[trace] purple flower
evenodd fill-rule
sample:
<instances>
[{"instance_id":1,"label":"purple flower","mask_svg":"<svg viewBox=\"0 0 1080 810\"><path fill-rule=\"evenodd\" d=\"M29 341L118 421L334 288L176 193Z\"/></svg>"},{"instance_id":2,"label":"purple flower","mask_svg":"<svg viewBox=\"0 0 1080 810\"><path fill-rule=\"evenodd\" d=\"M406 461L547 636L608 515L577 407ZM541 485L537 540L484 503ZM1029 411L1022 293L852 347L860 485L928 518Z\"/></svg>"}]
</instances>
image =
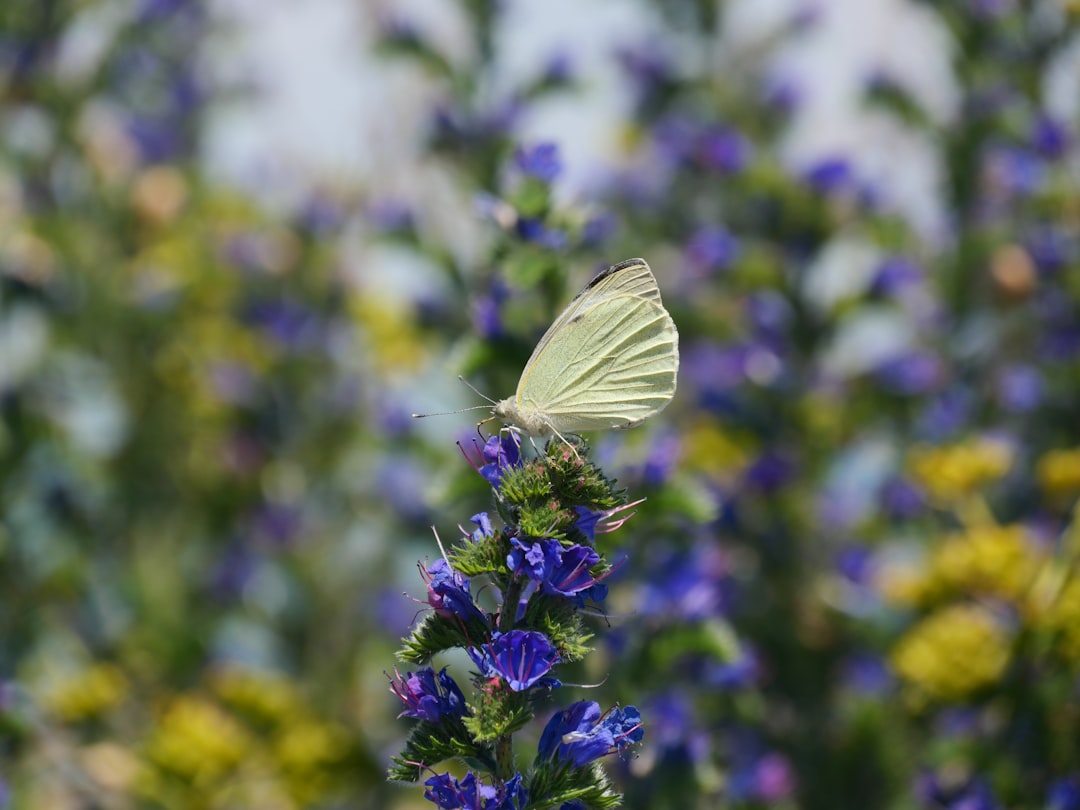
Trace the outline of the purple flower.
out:
<instances>
[{"instance_id":1,"label":"purple flower","mask_svg":"<svg viewBox=\"0 0 1080 810\"><path fill-rule=\"evenodd\" d=\"M474 515L469 520L478 527L470 536L472 542L477 543L494 535L494 530L487 512L482 512Z\"/></svg>"},{"instance_id":2,"label":"purple flower","mask_svg":"<svg viewBox=\"0 0 1080 810\"><path fill-rule=\"evenodd\" d=\"M855 184L855 178L853 170L848 161L839 157L827 157L813 164L803 173L803 180L814 189L824 194L830 194L851 189Z\"/></svg>"},{"instance_id":3,"label":"purple flower","mask_svg":"<svg viewBox=\"0 0 1080 810\"><path fill-rule=\"evenodd\" d=\"M386 198L372 203L367 211L367 218L380 231L389 233L411 231L415 224L413 210L405 203L397 199Z\"/></svg>"},{"instance_id":4,"label":"purple flower","mask_svg":"<svg viewBox=\"0 0 1080 810\"><path fill-rule=\"evenodd\" d=\"M639 600L639 611L646 616L660 615L687 621L705 619L722 614L728 605L730 588L729 565L727 557L716 547L700 545L685 553L670 553L663 557L650 561L651 576L643 585Z\"/></svg>"},{"instance_id":5,"label":"purple flower","mask_svg":"<svg viewBox=\"0 0 1080 810\"><path fill-rule=\"evenodd\" d=\"M879 267L871 284L869 290L872 295L881 296L894 296L906 289L923 281L924 273L921 267L908 257L900 256L892 256L884 261Z\"/></svg>"},{"instance_id":6,"label":"purple flower","mask_svg":"<svg viewBox=\"0 0 1080 810\"><path fill-rule=\"evenodd\" d=\"M1072 257L1076 255L1076 245L1062 228L1054 223L1031 228L1026 235L1024 247L1040 271L1047 274L1059 271L1069 263Z\"/></svg>"},{"instance_id":7,"label":"purple flower","mask_svg":"<svg viewBox=\"0 0 1080 810\"><path fill-rule=\"evenodd\" d=\"M1004 410L1015 413L1025 413L1035 409L1042 402L1045 386L1043 376L1035 367L1028 365L1012 365L999 370L996 381L997 396Z\"/></svg>"},{"instance_id":8,"label":"purple flower","mask_svg":"<svg viewBox=\"0 0 1080 810\"><path fill-rule=\"evenodd\" d=\"M625 71L639 84L642 90L649 91L655 86L665 82L672 77L672 68L669 60L662 54L654 41L642 43L637 47L625 46L616 49L616 58Z\"/></svg>"},{"instance_id":9,"label":"purple flower","mask_svg":"<svg viewBox=\"0 0 1080 810\"><path fill-rule=\"evenodd\" d=\"M578 516L575 526L590 542L595 542L596 533L607 533L618 529L636 513L629 511L644 501L640 499L608 510L597 512L582 506L575 506L574 508Z\"/></svg>"},{"instance_id":10,"label":"purple flower","mask_svg":"<svg viewBox=\"0 0 1080 810\"><path fill-rule=\"evenodd\" d=\"M302 525L302 517L300 509L294 505L271 502L266 502L260 506L255 515L252 524L255 535L275 546L284 546L299 535Z\"/></svg>"},{"instance_id":11,"label":"purple flower","mask_svg":"<svg viewBox=\"0 0 1080 810\"><path fill-rule=\"evenodd\" d=\"M920 413L917 420L917 429L920 437L935 442L944 440L962 430L969 421L975 405L973 393L968 388L956 387L944 391L927 403Z\"/></svg>"},{"instance_id":12,"label":"purple flower","mask_svg":"<svg viewBox=\"0 0 1080 810\"><path fill-rule=\"evenodd\" d=\"M501 482L502 474L505 469L518 466L520 462L520 435L515 431L505 431L489 438L485 444L482 451L483 458L487 463L480 467L478 471L493 487L498 488Z\"/></svg>"},{"instance_id":13,"label":"purple flower","mask_svg":"<svg viewBox=\"0 0 1080 810\"><path fill-rule=\"evenodd\" d=\"M530 147L519 147L514 154L514 163L522 173L547 183L553 182L563 168L557 144L550 142L543 142Z\"/></svg>"},{"instance_id":14,"label":"purple flower","mask_svg":"<svg viewBox=\"0 0 1080 810\"><path fill-rule=\"evenodd\" d=\"M880 656L864 653L854 656L845 662L842 669L841 679L845 686L855 692L865 695L880 695L891 688L894 682L892 672Z\"/></svg>"},{"instance_id":15,"label":"purple flower","mask_svg":"<svg viewBox=\"0 0 1080 810\"><path fill-rule=\"evenodd\" d=\"M898 477L885 482L879 494L882 509L888 517L901 520L910 518L923 513L927 507L927 499L924 492L912 482L906 479Z\"/></svg>"},{"instance_id":16,"label":"purple flower","mask_svg":"<svg viewBox=\"0 0 1080 810\"><path fill-rule=\"evenodd\" d=\"M911 396L923 394L938 387L945 380L945 368L939 356L927 351L912 351L887 361L876 368L874 374L883 388L897 394Z\"/></svg>"},{"instance_id":17,"label":"purple flower","mask_svg":"<svg viewBox=\"0 0 1080 810\"><path fill-rule=\"evenodd\" d=\"M517 234L524 240L552 250L559 250L566 246L568 240L566 232L561 229L548 227L541 219L523 217L517 220L515 227Z\"/></svg>"},{"instance_id":18,"label":"purple flower","mask_svg":"<svg viewBox=\"0 0 1080 810\"><path fill-rule=\"evenodd\" d=\"M761 666L758 655L749 647L741 646L735 655L733 659L721 662L709 661L706 666L703 678L703 684L722 690L731 691L742 689L754 685L758 680L761 670Z\"/></svg>"},{"instance_id":19,"label":"purple flower","mask_svg":"<svg viewBox=\"0 0 1080 810\"><path fill-rule=\"evenodd\" d=\"M984 779L977 776L965 782L953 784L951 780L940 779L933 774L924 774L918 781L915 791L926 807L936 810L999 810L1000 806Z\"/></svg>"},{"instance_id":20,"label":"purple flower","mask_svg":"<svg viewBox=\"0 0 1080 810\"><path fill-rule=\"evenodd\" d=\"M1041 157L1028 149L1012 146L996 146L987 150L984 159L984 174L986 181L992 190L1007 197L1029 195L1038 190L1043 182L1045 174L1045 166Z\"/></svg>"},{"instance_id":21,"label":"purple flower","mask_svg":"<svg viewBox=\"0 0 1080 810\"><path fill-rule=\"evenodd\" d=\"M1045 114L1040 114L1035 119L1030 137L1031 144L1036 151L1044 157L1052 160L1064 157L1070 146L1070 133L1064 124Z\"/></svg>"},{"instance_id":22,"label":"purple flower","mask_svg":"<svg viewBox=\"0 0 1080 810\"><path fill-rule=\"evenodd\" d=\"M752 149L750 142L740 131L724 126L711 128L702 134L698 141L696 150L699 161L707 168L725 174L735 173L743 169L751 159Z\"/></svg>"},{"instance_id":23,"label":"purple flower","mask_svg":"<svg viewBox=\"0 0 1080 810\"><path fill-rule=\"evenodd\" d=\"M1051 784L1048 795L1046 805L1047 810L1080 810L1080 774L1056 780Z\"/></svg>"},{"instance_id":24,"label":"purple flower","mask_svg":"<svg viewBox=\"0 0 1080 810\"><path fill-rule=\"evenodd\" d=\"M793 314L791 306L787 299L780 293L770 290L762 290L750 295L746 302L747 311L756 335L761 339L778 340L784 336L793 318Z\"/></svg>"},{"instance_id":25,"label":"purple flower","mask_svg":"<svg viewBox=\"0 0 1080 810\"><path fill-rule=\"evenodd\" d=\"M297 349L311 346L317 339L320 329L312 311L298 302L283 299L254 301L245 308L245 320L264 331L270 338L285 348Z\"/></svg>"},{"instance_id":26,"label":"purple flower","mask_svg":"<svg viewBox=\"0 0 1080 810\"><path fill-rule=\"evenodd\" d=\"M395 678L391 680L390 691L400 699L406 708L397 717L407 716L435 723L440 722L444 717L458 718L468 714L464 696L457 684L447 673L446 666L436 674L432 668L428 667L415 673L409 672L403 678L395 669Z\"/></svg>"},{"instance_id":27,"label":"purple flower","mask_svg":"<svg viewBox=\"0 0 1080 810\"><path fill-rule=\"evenodd\" d=\"M587 701L581 701L554 715L544 729L538 748L538 760L555 758L581 768L605 755L626 749L631 745L641 741L644 734L639 711L632 706L614 708L602 717L598 703Z\"/></svg>"},{"instance_id":28,"label":"purple flower","mask_svg":"<svg viewBox=\"0 0 1080 810\"><path fill-rule=\"evenodd\" d=\"M439 774L426 780L424 797L443 810L521 810L528 805L528 794L523 785L521 774L516 774L509 780L498 787L485 785L479 782L474 773L470 772L459 781L455 779L449 774Z\"/></svg>"},{"instance_id":29,"label":"purple flower","mask_svg":"<svg viewBox=\"0 0 1080 810\"><path fill-rule=\"evenodd\" d=\"M606 590L590 573L590 569L600 561L600 557L593 549L579 545L564 547L558 540L548 539L526 544L517 538L511 540L514 547L508 556L507 563L511 571L521 572L541 585L545 593L570 597L587 592L594 598L596 592L606 597Z\"/></svg>"},{"instance_id":30,"label":"purple flower","mask_svg":"<svg viewBox=\"0 0 1080 810\"><path fill-rule=\"evenodd\" d=\"M488 291L475 299L471 307L472 321L474 329L481 337L491 340L502 336L505 330L502 315L502 305L507 298L508 292L506 285L496 280L491 286Z\"/></svg>"},{"instance_id":31,"label":"purple flower","mask_svg":"<svg viewBox=\"0 0 1080 810\"><path fill-rule=\"evenodd\" d=\"M470 592L468 580L454 570L445 559L439 558L426 569L428 584L428 602L441 617L448 618L455 617L466 623L477 621L486 622L484 614L473 602Z\"/></svg>"},{"instance_id":32,"label":"purple flower","mask_svg":"<svg viewBox=\"0 0 1080 810\"><path fill-rule=\"evenodd\" d=\"M694 232L688 241L686 251L687 258L696 275L704 275L719 270L729 268L739 255L739 243L725 228L717 226L705 226Z\"/></svg>"},{"instance_id":33,"label":"purple flower","mask_svg":"<svg viewBox=\"0 0 1080 810\"><path fill-rule=\"evenodd\" d=\"M794 477L796 473L796 467L792 460L773 450L766 450L757 457L744 471L744 481L751 488L767 494L774 493Z\"/></svg>"},{"instance_id":34,"label":"purple flower","mask_svg":"<svg viewBox=\"0 0 1080 810\"><path fill-rule=\"evenodd\" d=\"M597 247L602 245L608 241L618 226L618 220L612 213L604 211L591 216L583 225L580 237L582 243L586 246Z\"/></svg>"},{"instance_id":35,"label":"purple flower","mask_svg":"<svg viewBox=\"0 0 1080 810\"><path fill-rule=\"evenodd\" d=\"M501 677L513 691L520 692L538 684L546 686L556 686L560 683L556 679L544 677L560 658L558 652L545 635L535 631L512 630L506 633L493 632L491 642L478 648L469 648L468 653L486 678Z\"/></svg>"}]
</instances>

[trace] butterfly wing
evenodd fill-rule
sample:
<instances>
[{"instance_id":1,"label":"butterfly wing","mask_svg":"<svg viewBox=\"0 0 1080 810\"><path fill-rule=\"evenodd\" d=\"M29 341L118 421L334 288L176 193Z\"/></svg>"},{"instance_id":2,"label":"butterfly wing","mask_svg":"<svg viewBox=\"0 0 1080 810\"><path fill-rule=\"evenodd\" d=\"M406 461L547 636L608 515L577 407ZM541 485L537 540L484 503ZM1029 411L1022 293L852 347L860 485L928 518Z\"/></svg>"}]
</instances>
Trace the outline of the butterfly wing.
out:
<instances>
[{"instance_id":1,"label":"butterfly wing","mask_svg":"<svg viewBox=\"0 0 1080 810\"><path fill-rule=\"evenodd\" d=\"M635 258L612 267L597 276L575 298L539 342L524 371L515 398L518 411L543 414L553 429L563 434L588 430L632 427L665 407L675 393L678 364L678 336L674 323L661 302L658 286L646 262Z\"/></svg>"}]
</instances>

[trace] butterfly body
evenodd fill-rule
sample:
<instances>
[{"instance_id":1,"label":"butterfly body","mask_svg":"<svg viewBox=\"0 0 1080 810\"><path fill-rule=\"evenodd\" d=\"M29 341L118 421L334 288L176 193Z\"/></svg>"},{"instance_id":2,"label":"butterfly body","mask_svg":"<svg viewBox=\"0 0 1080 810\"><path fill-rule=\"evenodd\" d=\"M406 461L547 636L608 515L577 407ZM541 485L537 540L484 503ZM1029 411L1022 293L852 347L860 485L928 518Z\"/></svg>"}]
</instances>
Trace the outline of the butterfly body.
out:
<instances>
[{"instance_id":1,"label":"butterfly body","mask_svg":"<svg viewBox=\"0 0 1080 810\"><path fill-rule=\"evenodd\" d=\"M572 434L588 430L632 428L664 408L674 395L679 361L677 331L669 313L663 307L655 278L644 259L632 259L610 267L594 278L572 301L539 341L523 372L515 396L496 403L493 413L497 418L531 436Z\"/></svg>"}]
</instances>

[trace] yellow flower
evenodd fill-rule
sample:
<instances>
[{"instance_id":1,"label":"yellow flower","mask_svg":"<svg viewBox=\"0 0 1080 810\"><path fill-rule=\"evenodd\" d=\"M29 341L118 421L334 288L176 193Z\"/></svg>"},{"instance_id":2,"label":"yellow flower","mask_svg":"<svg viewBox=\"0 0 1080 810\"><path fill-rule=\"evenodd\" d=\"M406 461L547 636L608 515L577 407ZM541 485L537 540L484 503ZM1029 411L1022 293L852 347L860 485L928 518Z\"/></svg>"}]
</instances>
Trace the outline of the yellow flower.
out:
<instances>
[{"instance_id":1,"label":"yellow flower","mask_svg":"<svg viewBox=\"0 0 1080 810\"><path fill-rule=\"evenodd\" d=\"M1037 575L1042 560L1036 548L1027 541L1023 527L1016 525L1001 526L989 525L974 528L964 533L952 535L935 552L930 562L930 593L954 595L969 593L991 594L1015 601L1023 600Z\"/></svg>"},{"instance_id":2,"label":"yellow flower","mask_svg":"<svg viewBox=\"0 0 1080 810\"><path fill-rule=\"evenodd\" d=\"M203 697L195 695L185 695L174 700L165 713L147 747L147 757L162 770L179 776L198 788L209 789L222 783L244 762L252 748L253 741L247 731L229 715Z\"/></svg>"},{"instance_id":3,"label":"yellow flower","mask_svg":"<svg viewBox=\"0 0 1080 810\"><path fill-rule=\"evenodd\" d=\"M1010 637L987 608L973 604L961 604L947 607L931 615L912 628L899 640L892 653L891 663L898 675L931 697L946 700L962 699L999 679L1008 662L1010 651Z\"/></svg>"},{"instance_id":4,"label":"yellow flower","mask_svg":"<svg viewBox=\"0 0 1080 810\"><path fill-rule=\"evenodd\" d=\"M233 667L225 669L215 674L213 681L214 691L231 707L245 714L266 722L281 723L288 722L302 712L301 698L292 684L282 676L267 672L257 672Z\"/></svg>"},{"instance_id":5,"label":"yellow flower","mask_svg":"<svg viewBox=\"0 0 1080 810\"><path fill-rule=\"evenodd\" d=\"M909 463L913 476L935 497L941 501L957 500L972 494L984 485L1001 477L1009 470L1013 459L1012 449L1005 443L987 438L979 438L956 444L938 447L920 446L913 449L909 457Z\"/></svg>"},{"instance_id":6,"label":"yellow flower","mask_svg":"<svg viewBox=\"0 0 1080 810\"><path fill-rule=\"evenodd\" d=\"M46 707L53 713L65 721L75 722L99 716L119 704L127 693L127 680L118 668L110 664L95 664L70 677L64 678L49 689L43 700Z\"/></svg>"},{"instance_id":7,"label":"yellow flower","mask_svg":"<svg viewBox=\"0 0 1080 810\"><path fill-rule=\"evenodd\" d=\"M1040 484L1048 492L1055 495L1066 495L1080 493L1080 447L1071 449L1050 451L1041 457L1037 466L1037 476Z\"/></svg>"}]
</instances>

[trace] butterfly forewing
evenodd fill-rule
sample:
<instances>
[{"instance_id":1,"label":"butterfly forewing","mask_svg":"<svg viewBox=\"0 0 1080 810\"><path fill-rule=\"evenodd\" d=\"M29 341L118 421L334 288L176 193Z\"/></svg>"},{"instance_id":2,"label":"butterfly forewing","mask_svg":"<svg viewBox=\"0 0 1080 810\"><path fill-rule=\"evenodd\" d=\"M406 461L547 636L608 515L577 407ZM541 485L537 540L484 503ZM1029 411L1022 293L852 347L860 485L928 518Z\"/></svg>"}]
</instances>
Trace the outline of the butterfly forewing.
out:
<instances>
[{"instance_id":1,"label":"butterfly forewing","mask_svg":"<svg viewBox=\"0 0 1080 810\"><path fill-rule=\"evenodd\" d=\"M657 284L645 261L630 259L603 272L579 294L541 340L526 367L518 387L516 402L521 411L542 411L556 430L563 433L635 425L662 409L674 394L678 364L677 332L671 318L662 305Z\"/></svg>"}]
</instances>

